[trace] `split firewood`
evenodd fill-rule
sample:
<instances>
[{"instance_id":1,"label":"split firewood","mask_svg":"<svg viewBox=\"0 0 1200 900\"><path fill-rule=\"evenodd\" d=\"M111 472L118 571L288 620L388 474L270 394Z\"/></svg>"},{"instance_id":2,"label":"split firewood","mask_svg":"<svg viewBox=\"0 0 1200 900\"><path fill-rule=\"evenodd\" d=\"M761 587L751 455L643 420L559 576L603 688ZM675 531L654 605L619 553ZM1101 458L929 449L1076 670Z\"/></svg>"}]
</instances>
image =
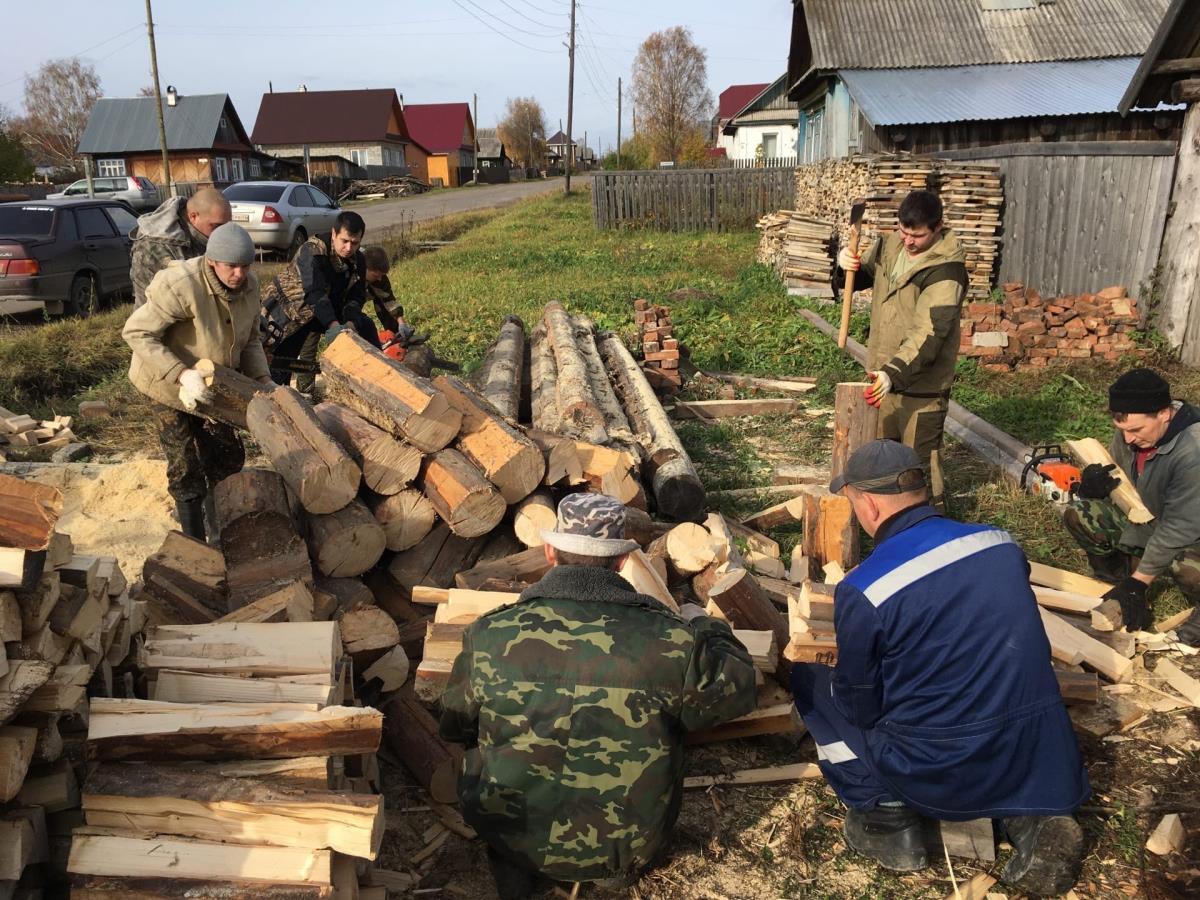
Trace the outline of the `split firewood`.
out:
<instances>
[{"instance_id":1,"label":"split firewood","mask_svg":"<svg viewBox=\"0 0 1200 900\"><path fill-rule=\"evenodd\" d=\"M521 319L513 314L505 317L497 339L487 350L476 379L481 395L509 422L514 424L518 421L525 352L525 327Z\"/></svg>"},{"instance_id":2,"label":"split firewood","mask_svg":"<svg viewBox=\"0 0 1200 900\"><path fill-rule=\"evenodd\" d=\"M1128 680L1132 669L1132 662L1114 650L1071 626L1059 616L1039 607L1040 614L1055 657L1065 662L1084 662L1115 683Z\"/></svg>"},{"instance_id":3,"label":"split firewood","mask_svg":"<svg viewBox=\"0 0 1200 900\"><path fill-rule=\"evenodd\" d=\"M645 496L635 474L637 463L633 456L624 451L583 441L576 441L576 447L583 477L591 491L608 495L627 505L644 509L646 505Z\"/></svg>"},{"instance_id":4,"label":"split firewood","mask_svg":"<svg viewBox=\"0 0 1200 900\"><path fill-rule=\"evenodd\" d=\"M399 633L396 623L384 610L372 605L364 605L345 613L339 621L339 628L345 650L354 659L356 670L365 668L399 643Z\"/></svg>"},{"instance_id":5,"label":"split firewood","mask_svg":"<svg viewBox=\"0 0 1200 900\"><path fill-rule=\"evenodd\" d=\"M22 624L23 608L15 592L7 590L0 590L0 643L20 640L22 636ZM50 604L45 615L48 616L54 604Z\"/></svg>"},{"instance_id":6,"label":"split firewood","mask_svg":"<svg viewBox=\"0 0 1200 900\"><path fill-rule=\"evenodd\" d=\"M422 453L339 404L326 402L315 407L315 411L328 432L343 446L362 471L364 484L377 494L392 495L404 489L414 481L419 471L422 458Z\"/></svg>"},{"instance_id":7,"label":"split firewood","mask_svg":"<svg viewBox=\"0 0 1200 900\"><path fill-rule=\"evenodd\" d=\"M554 353L556 372L553 388L557 399L557 422L549 429L597 444L607 444L609 439L603 414L593 393L586 365L575 339L574 329L569 316L562 304L555 301L546 305L543 318L546 330L546 339Z\"/></svg>"},{"instance_id":8,"label":"split firewood","mask_svg":"<svg viewBox=\"0 0 1200 900\"><path fill-rule=\"evenodd\" d=\"M460 452L447 448L427 458L419 484L439 515L457 536L470 538L490 533L503 518L506 508L505 500L491 483Z\"/></svg>"},{"instance_id":9,"label":"split firewood","mask_svg":"<svg viewBox=\"0 0 1200 900\"><path fill-rule=\"evenodd\" d=\"M1109 632L1121 629L1124 625L1123 616L1119 602L1115 600L1107 600L1091 610L1091 623L1093 628L1099 631L1105 631Z\"/></svg>"},{"instance_id":10,"label":"split firewood","mask_svg":"<svg viewBox=\"0 0 1200 900\"><path fill-rule=\"evenodd\" d=\"M735 628L771 631L774 635L779 656L775 676L786 688L791 667L782 652L789 644L787 620L776 608L750 572L744 569L734 569L719 577L708 590L708 597L720 609Z\"/></svg>"},{"instance_id":11,"label":"split firewood","mask_svg":"<svg viewBox=\"0 0 1200 900\"><path fill-rule=\"evenodd\" d=\"M385 707L385 734L388 746L413 774L436 802L456 803L458 768L462 753L461 748L446 742L439 736L437 720L420 704L413 692L402 689Z\"/></svg>"},{"instance_id":12,"label":"split firewood","mask_svg":"<svg viewBox=\"0 0 1200 900\"><path fill-rule=\"evenodd\" d=\"M1110 474L1120 482L1110 495L1110 499L1123 511L1133 524L1145 524L1153 521L1154 516L1145 505L1136 488L1120 468L1115 463L1105 447L1097 440L1092 437L1066 442L1067 449L1079 464L1081 468L1090 464L1113 465Z\"/></svg>"},{"instance_id":13,"label":"split firewood","mask_svg":"<svg viewBox=\"0 0 1200 900\"><path fill-rule=\"evenodd\" d=\"M227 611L227 584L224 558L218 549L175 531L168 533L160 549L145 560L142 573L145 592L168 607L184 621L202 622L211 620Z\"/></svg>"},{"instance_id":14,"label":"split firewood","mask_svg":"<svg viewBox=\"0 0 1200 900\"><path fill-rule=\"evenodd\" d=\"M267 675L330 674L343 653L337 623L329 622L306 623L248 623L158 626L147 629L139 660L142 669L182 669L230 674Z\"/></svg>"},{"instance_id":15,"label":"split firewood","mask_svg":"<svg viewBox=\"0 0 1200 900\"><path fill-rule=\"evenodd\" d=\"M30 634L42 628L57 605L61 594L61 575L57 572L44 572L29 590L12 592L6 592L8 597L12 597L18 607L19 617L14 633L10 630L11 636L5 640L19 641L24 634Z\"/></svg>"},{"instance_id":16,"label":"split firewood","mask_svg":"<svg viewBox=\"0 0 1200 900\"><path fill-rule=\"evenodd\" d=\"M1111 585L1093 578L1032 561L1030 561L1030 581L1035 585L1090 597L1100 598L1111 589Z\"/></svg>"},{"instance_id":17,"label":"split firewood","mask_svg":"<svg viewBox=\"0 0 1200 900\"><path fill-rule=\"evenodd\" d=\"M811 490L802 495L804 503L803 518L803 541L804 555L810 560L810 564L822 569L828 562L836 562L846 571L858 563L858 528L849 500L841 494L835 495L822 486L812 486Z\"/></svg>"},{"instance_id":18,"label":"split firewood","mask_svg":"<svg viewBox=\"0 0 1200 900\"><path fill-rule=\"evenodd\" d=\"M340 686L332 685L329 674L250 677L245 675L227 675L166 669L158 671L149 699L166 702L200 704L213 703L263 703L302 704L319 708L334 705L340 698Z\"/></svg>"},{"instance_id":19,"label":"split firewood","mask_svg":"<svg viewBox=\"0 0 1200 900\"><path fill-rule=\"evenodd\" d=\"M0 882L8 882L14 886L28 866L49 861L49 850L45 811L40 807L31 806L13 808L0 812Z\"/></svg>"},{"instance_id":20,"label":"split firewood","mask_svg":"<svg viewBox=\"0 0 1200 900\"><path fill-rule=\"evenodd\" d=\"M21 789L33 758L38 734L37 729L4 724L0 729L0 804L6 803L16 797Z\"/></svg>"},{"instance_id":21,"label":"split firewood","mask_svg":"<svg viewBox=\"0 0 1200 900\"><path fill-rule=\"evenodd\" d=\"M461 588L476 589L484 582L490 579L506 581L519 581L531 584L541 578L549 568L543 547L534 547L506 558L480 563L469 569L459 572L454 579L454 583Z\"/></svg>"},{"instance_id":22,"label":"split firewood","mask_svg":"<svg viewBox=\"0 0 1200 900\"><path fill-rule=\"evenodd\" d=\"M433 453L448 445L458 433L462 415L448 403L445 397L426 380L415 374L402 364L377 351L359 336L344 330L323 352L320 363L331 399L353 410L377 426L403 439L424 453Z\"/></svg>"},{"instance_id":23,"label":"split firewood","mask_svg":"<svg viewBox=\"0 0 1200 900\"><path fill-rule=\"evenodd\" d=\"M444 394L449 403L462 414L462 427L455 447L494 484L507 504L514 504L525 497L541 484L545 473L545 460L541 449L502 417L498 412L459 379L452 376L438 376L432 384Z\"/></svg>"},{"instance_id":24,"label":"split firewood","mask_svg":"<svg viewBox=\"0 0 1200 900\"><path fill-rule=\"evenodd\" d=\"M543 530L551 531L555 528L557 517L556 508L552 497L548 491L540 490L529 495L516 506L513 517L513 530L518 540L527 547L540 547L544 542L541 534Z\"/></svg>"},{"instance_id":25,"label":"split firewood","mask_svg":"<svg viewBox=\"0 0 1200 900\"><path fill-rule=\"evenodd\" d=\"M747 528L762 531L773 529L781 525L802 522L805 500L802 492L800 495L781 502L743 519L741 524Z\"/></svg>"},{"instance_id":26,"label":"split firewood","mask_svg":"<svg viewBox=\"0 0 1200 900\"><path fill-rule=\"evenodd\" d=\"M546 468L543 484L547 486L561 485L572 486L584 483L583 473L575 441L570 438L537 429L528 429L525 435L543 451Z\"/></svg>"},{"instance_id":27,"label":"split firewood","mask_svg":"<svg viewBox=\"0 0 1200 900\"><path fill-rule=\"evenodd\" d=\"M717 786L731 786L769 784L819 778L823 777L817 763L800 763L759 769L739 770L728 775L706 776L690 776L684 779L684 789L707 788Z\"/></svg>"},{"instance_id":28,"label":"split firewood","mask_svg":"<svg viewBox=\"0 0 1200 900\"><path fill-rule=\"evenodd\" d=\"M364 605L376 605L376 599L370 588L361 579L354 577L339 577L317 576L314 592L314 604L315 618L319 620L336 619L341 617L344 613Z\"/></svg>"},{"instance_id":29,"label":"split firewood","mask_svg":"<svg viewBox=\"0 0 1200 900\"><path fill-rule=\"evenodd\" d=\"M433 505L421 491L414 489L405 489L388 496L383 496L366 492L363 499L378 523L383 528L386 549L393 551L404 551L416 545L430 533L438 517Z\"/></svg>"},{"instance_id":30,"label":"split firewood","mask_svg":"<svg viewBox=\"0 0 1200 900\"><path fill-rule=\"evenodd\" d=\"M8 475L0 474L0 548L27 551L42 551L48 548L54 533L54 528L63 507L63 498L59 489L31 481L27 481ZM0 580L0 587L17 587L20 583L20 579L15 583ZM36 581L40 572L32 576Z\"/></svg>"},{"instance_id":31,"label":"split firewood","mask_svg":"<svg viewBox=\"0 0 1200 900\"><path fill-rule=\"evenodd\" d=\"M793 548L791 553L787 579L795 583L801 583L808 579L811 574L808 559L804 555L804 549L802 544L796 544Z\"/></svg>"},{"instance_id":32,"label":"split firewood","mask_svg":"<svg viewBox=\"0 0 1200 900\"><path fill-rule=\"evenodd\" d=\"M642 550L636 550L628 555L619 572L637 592L652 596L673 612L678 612L678 605L668 589L666 584L653 569Z\"/></svg>"},{"instance_id":33,"label":"split firewood","mask_svg":"<svg viewBox=\"0 0 1200 900\"><path fill-rule=\"evenodd\" d=\"M405 684L410 673L410 662L407 654L402 646L397 645L393 647L367 667L362 673L364 683L378 681L381 692L388 693L398 690Z\"/></svg>"},{"instance_id":34,"label":"split firewood","mask_svg":"<svg viewBox=\"0 0 1200 900\"><path fill-rule=\"evenodd\" d=\"M781 559L781 549L778 543L760 532L737 522L726 520L726 524L735 539L744 543L748 549L752 550L775 559Z\"/></svg>"},{"instance_id":35,"label":"split firewood","mask_svg":"<svg viewBox=\"0 0 1200 900\"><path fill-rule=\"evenodd\" d=\"M295 581L271 593L251 602L216 620L218 624L239 622L254 623L283 622L308 622L314 619L314 600L313 593L304 581Z\"/></svg>"},{"instance_id":36,"label":"split firewood","mask_svg":"<svg viewBox=\"0 0 1200 900\"><path fill-rule=\"evenodd\" d=\"M342 508L357 494L362 472L341 446L326 431L310 405L293 389L281 387L270 393L256 396L247 407L247 424L250 432L272 461L275 470L283 477L306 511L316 514L330 513Z\"/></svg>"},{"instance_id":37,"label":"split firewood","mask_svg":"<svg viewBox=\"0 0 1200 900\"><path fill-rule=\"evenodd\" d=\"M1160 658L1155 669L1155 674L1162 678L1194 707L1200 707L1200 682L1185 673L1169 659Z\"/></svg>"},{"instance_id":38,"label":"split firewood","mask_svg":"<svg viewBox=\"0 0 1200 900\"><path fill-rule=\"evenodd\" d=\"M31 767L15 799L15 806L41 806L47 814L78 808L80 803L79 789L73 768L65 758L47 766Z\"/></svg>"}]
</instances>

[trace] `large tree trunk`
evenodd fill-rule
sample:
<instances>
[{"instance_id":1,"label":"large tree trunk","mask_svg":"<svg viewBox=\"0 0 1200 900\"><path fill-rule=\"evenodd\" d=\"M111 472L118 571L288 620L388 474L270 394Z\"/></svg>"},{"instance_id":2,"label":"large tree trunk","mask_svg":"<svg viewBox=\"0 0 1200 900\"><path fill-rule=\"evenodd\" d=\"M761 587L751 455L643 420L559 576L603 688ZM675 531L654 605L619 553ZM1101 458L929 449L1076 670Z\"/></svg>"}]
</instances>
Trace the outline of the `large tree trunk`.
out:
<instances>
[{"instance_id":1,"label":"large tree trunk","mask_svg":"<svg viewBox=\"0 0 1200 900\"><path fill-rule=\"evenodd\" d=\"M573 316L571 320L577 345L586 368L592 393L604 418L606 430L610 441L640 459L641 450L636 444L631 425L612 386L597 348L596 326L590 318L583 316Z\"/></svg>"},{"instance_id":2,"label":"large tree trunk","mask_svg":"<svg viewBox=\"0 0 1200 900\"><path fill-rule=\"evenodd\" d=\"M518 422L525 351L525 334L523 321L513 314L504 319L498 338L488 349L476 379L481 395L512 425Z\"/></svg>"},{"instance_id":3,"label":"large tree trunk","mask_svg":"<svg viewBox=\"0 0 1200 900\"><path fill-rule=\"evenodd\" d=\"M530 420L534 427L545 433L557 433L560 419L555 385L557 380L557 367L552 346L546 333L545 323L539 325L532 331L530 351Z\"/></svg>"},{"instance_id":4,"label":"large tree trunk","mask_svg":"<svg viewBox=\"0 0 1200 900\"><path fill-rule=\"evenodd\" d=\"M651 485L658 509L664 514L680 521L697 521L702 518L706 500L703 485L656 396L634 359L617 336L609 334L600 339L600 349L623 402L629 419L635 429L647 442L648 466L653 474Z\"/></svg>"},{"instance_id":5,"label":"large tree trunk","mask_svg":"<svg viewBox=\"0 0 1200 900\"><path fill-rule=\"evenodd\" d=\"M433 527L437 517L434 507L421 491L414 489L406 489L390 496L368 495L364 498L367 505L384 531L386 548L392 551L403 551L415 546L427 536Z\"/></svg>"},{"instance_id":6,"label":"large tree trunk","mask_svg":"<svg viewBox=\"0 0 1200 900\"><path fill-rule=\"evenodd\" d=\"M461 414L448 405L445 397L425 380L400 363L377 351L356 334L344 330L326 349L321 358L321 367L326 379L331 399L354 410L373 423L426 453L437 451L449 444L457 434L461 423Z\"/></svg>"},{"instance_id":7,"label":"large tree trunk","mask_svg":"<svg viewBox=\"0 0 1200 900\"><path fill-rule=\"evenodd\" d=\"M273 393L256 396L247 408L247 422L250 432L272 461L274 468L285 480L308 512L316 514L331 513L345 506L357 493L361 477L360 470L338 443L326 432L311 407L298 393L289 388L277 388Z\"/></svg>"},{"instance_id":8,"label":"large tree trunk","mask_svg":"<svg viewBox=\"0 0 1200 900\"><path fill-rule=\"evenodd\" d=\"M427 458L421 480L421 487L439 515L459 537L476 537L491 532L504 517L506 506L504 499L473 465L457 450L445 449Z\"/></svg>"},{"instance_id":9,"label":"large tree trunk","mask_svg":"<svg viewBox=\"0 0 1200 900\"><path fill-rule=\"evenodd\" d=\"M385 707L384 727L388 746L414 775L436 802L457 803L457 773L462 754L461 749L442 740L438 732L438 722L420 703L410 689L402 689Z\"/></svg>"},{"instance_id":10,"label":"large tree trunk","mask_svg":"<svg viewBox=\"0 0 1200 900\"><path fill-rule=\"evenodd\" d=\"M452 376L440 376L432 382L445 396L448 402L462 414L462 426L456 447L467 459L474 463L497 488L507 504L513 504L528 496L542 481L545 471L545 461L541 449L502 417L459 379Z\"/></svg>"},{"instance_id":11,"label":"large tree trunk","mask_svg":"<svg viewBox=\"0 0 1200 900\"><path fill-rule=\"evenodd\" d=\"M555 382L558 412L558 421L550 430L570 435L597 444L607 444L608 440L604 417L593 394L587 368L575 340L573 327L569 316L561 303L553 302L545 306L544 317L549 343L553 349L557 371Z\"/></svg>"},{"instance_id":12,"label":"large tree trunk","mask_svg":"<svg viewBox=\"0 0 1200 900\"><path fill-rule=\"evenodd\" d=\"M202 373L211 392L210 402L198 405L197 412L209 418L243 430L247 430L247 410L249 402L257 395L272 392L276 386L261 384L234 369L216 364L206 358L197 361L195 368Z\"/></svg>"},{"instance_id":13,"label":"large tree trunk","mask_svg":"<svg viewBox=\"0 0 1200 900\"><path fill-rule=\"evenodd\" d=\"M337 511L322 515L309 515L307 522L307 541L311 557L322 574L334 577L351 577L359 575L373 567L379 560L385 548L385 531L364 503L355 499Z\"/></svg>"},{"instance_id":14,"label":"large tree trunk","mask_svg":"<svg viewBox=\"0 0 1200 900\"><path fill-rule=\"evenodd\" d=\"M315 407L315 412L331 435L342 445L361 468L365 485L377 494L388 495L398 493L412 483L419 471L422 458L420 451L400 441L344 407L333 403L323 403Z\"/></svg>"}]
</instances>

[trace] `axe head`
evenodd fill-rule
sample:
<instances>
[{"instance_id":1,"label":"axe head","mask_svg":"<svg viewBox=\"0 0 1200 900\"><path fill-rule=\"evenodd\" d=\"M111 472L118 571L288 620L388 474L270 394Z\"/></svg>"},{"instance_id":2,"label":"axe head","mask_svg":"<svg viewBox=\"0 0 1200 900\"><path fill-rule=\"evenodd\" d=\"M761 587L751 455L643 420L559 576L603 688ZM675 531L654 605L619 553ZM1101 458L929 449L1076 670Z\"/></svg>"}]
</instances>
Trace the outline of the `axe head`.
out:
<instances>
[{"instance_id":1,"label":"axe head","mask_svg":"<svg viewBox=\"0 0 1200 900\"><path fill-rule=\"evenodd\" d=\"M866 200L853 203L850 210L850 225L857 228L861 223L865 213L866 207Z\"/></svg>"}]
</instances>

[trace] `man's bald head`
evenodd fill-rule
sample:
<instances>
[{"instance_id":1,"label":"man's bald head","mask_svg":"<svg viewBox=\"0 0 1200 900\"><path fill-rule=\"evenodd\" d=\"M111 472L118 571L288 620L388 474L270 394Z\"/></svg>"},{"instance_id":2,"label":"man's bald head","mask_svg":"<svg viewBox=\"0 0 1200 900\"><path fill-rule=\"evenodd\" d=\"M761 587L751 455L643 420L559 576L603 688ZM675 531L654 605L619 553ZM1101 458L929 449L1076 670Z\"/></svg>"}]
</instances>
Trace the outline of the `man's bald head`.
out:
<instances>
[{"instance_id":1,"label":"man's bald head","mask_svg":"<svg viewBox=\"0 0 1200 900\"><path fill-rule=\"evenodd\" d=\"M231 221L232 213L229 202L222 193L211 186L200 189L187 200L186 211L189 223L199 232L207 237L219 226Z\"/></svg>"}]
</instances>

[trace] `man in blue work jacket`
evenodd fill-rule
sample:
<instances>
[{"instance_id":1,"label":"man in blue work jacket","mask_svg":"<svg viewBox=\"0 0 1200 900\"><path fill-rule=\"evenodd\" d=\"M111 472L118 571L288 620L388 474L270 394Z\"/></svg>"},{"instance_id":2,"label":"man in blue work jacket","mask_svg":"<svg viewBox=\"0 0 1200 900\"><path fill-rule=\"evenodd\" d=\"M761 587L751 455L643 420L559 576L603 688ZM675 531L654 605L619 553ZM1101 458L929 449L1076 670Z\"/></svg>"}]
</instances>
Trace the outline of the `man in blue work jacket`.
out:
<instances>
[{"instance_id":1,"label":"man in blue work jacket","mask_svg":"<svg viewBox=\"0 0 1200 900\"><path fill-rule=\"evenodd\" d=\"M791 675L797 709L817 744L820 769L848 809L844 830L849 847L892 870L911 871L926 866L921 816L952 821L997 818L1015 851L1002 876L1013 888L1037 895L1057 895L1071 888L1082 865L1083 834L1072 813L1090 796L1090 787L1050 661L1050 649L1029 584L1029 566L1019 545L1003 530L951 521L930 505L920 460L911 447L881 439L858 449L829 487L834 493L845 491L862 526L875 539L875 551L838 585L835 596L836 666L796 665Z\"/></svg>"}]
</instances>

